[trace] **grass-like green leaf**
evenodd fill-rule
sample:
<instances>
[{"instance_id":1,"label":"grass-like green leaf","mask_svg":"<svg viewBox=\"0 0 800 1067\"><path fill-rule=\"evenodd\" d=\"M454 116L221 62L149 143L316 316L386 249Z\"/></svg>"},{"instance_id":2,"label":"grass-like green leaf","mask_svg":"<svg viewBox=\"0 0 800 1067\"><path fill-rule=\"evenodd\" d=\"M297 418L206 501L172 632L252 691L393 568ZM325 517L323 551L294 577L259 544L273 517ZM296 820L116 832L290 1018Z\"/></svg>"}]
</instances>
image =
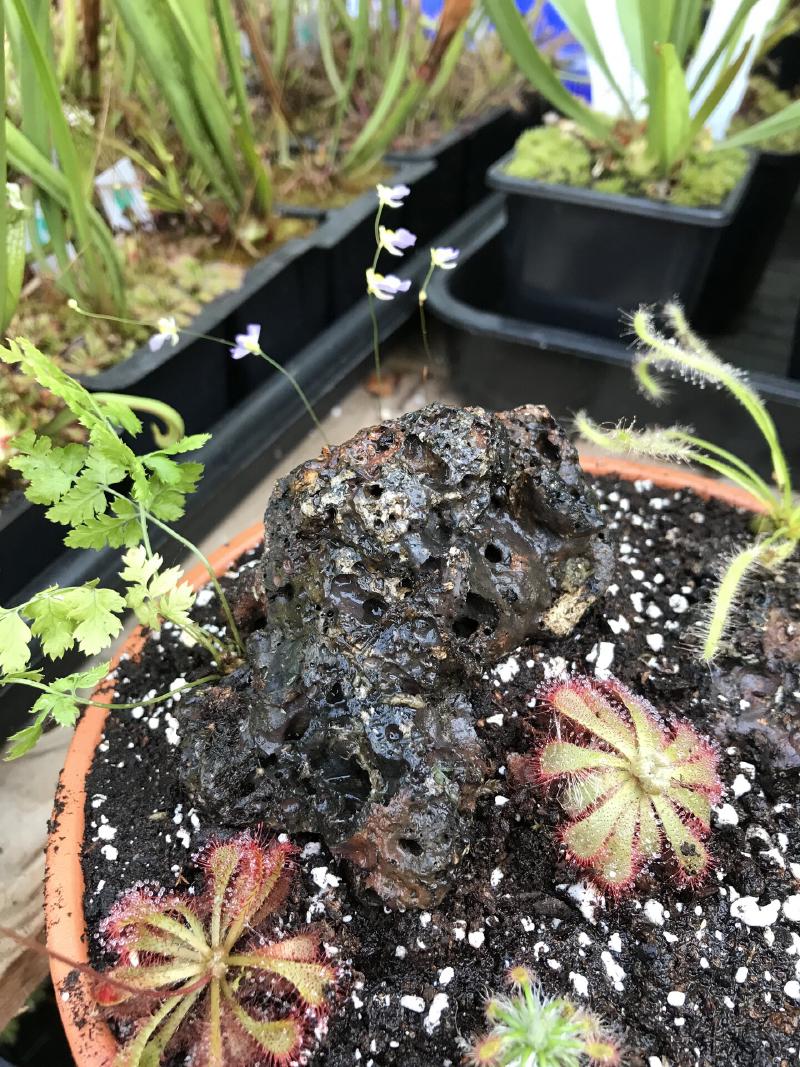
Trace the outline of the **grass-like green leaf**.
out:
<instances>
[{"instance_id":1,"label":"grass-like green leaf","mask_svg":"<svg viewBox=\"0 0 800 1067\"><path fill-rule=\"evenodd\" d=\"M533 88L541 93L554 107L578 123L591 135L605 142L609 134L610 122L580 102L565 88L549 62L534 44L528 26L513 0L483 0L483 4L503 44Z\"/></svg>"}]
</instances>

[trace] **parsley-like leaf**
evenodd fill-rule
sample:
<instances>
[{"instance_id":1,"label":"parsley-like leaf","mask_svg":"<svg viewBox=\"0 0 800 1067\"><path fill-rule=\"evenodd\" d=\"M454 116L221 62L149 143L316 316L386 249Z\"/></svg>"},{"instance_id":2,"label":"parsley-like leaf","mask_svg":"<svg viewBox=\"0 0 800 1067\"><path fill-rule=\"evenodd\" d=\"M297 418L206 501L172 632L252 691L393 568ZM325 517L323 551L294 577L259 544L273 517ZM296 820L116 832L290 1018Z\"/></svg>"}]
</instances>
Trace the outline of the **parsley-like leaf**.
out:
<instances>
[{"instance_id":1,"label":"parsley-like leaf","mask_svg":"<svg viewBox=\"0 0 800 1067\"><path fill-rule=\"evenodd\" d=\"M62 447L54 447L49 437L36 437L33 431L27 431L14 439L15 454L9 461L9 466L19 471L28 484L25 489L25 495L32 503L49 505L56 502L69 490L85 461L87 450L84 445L72 444Z\"/></svg>"},{"instance_id":2,"label":"parsley-like leaf","mask_svg":"<svg viewBox=\"0 0 800 1067\"><path fill-rule=\"evenodd\" d=\"M30 628L21 616L19 609L0 609L0 669L5 674L11 674L24 671L28 664L30 657L29 644L32 636Z\"/></svg>"},{"instance_id":3,"label":"parsley-like leaf","mask_svg":"<svg viewBox=\"0 0 800 1067\"><path fill-rule=\"evenodd\" d=\"M124 599L115 590L98 588L93 584L68 590L66 594L72 618L77 622L74 633L74 637L81 651L88 655L95 655L108 646L111 639L117 636L122 628L122 621L118 616L124 610L125 604Z\"/></svg>"}]
</instances>

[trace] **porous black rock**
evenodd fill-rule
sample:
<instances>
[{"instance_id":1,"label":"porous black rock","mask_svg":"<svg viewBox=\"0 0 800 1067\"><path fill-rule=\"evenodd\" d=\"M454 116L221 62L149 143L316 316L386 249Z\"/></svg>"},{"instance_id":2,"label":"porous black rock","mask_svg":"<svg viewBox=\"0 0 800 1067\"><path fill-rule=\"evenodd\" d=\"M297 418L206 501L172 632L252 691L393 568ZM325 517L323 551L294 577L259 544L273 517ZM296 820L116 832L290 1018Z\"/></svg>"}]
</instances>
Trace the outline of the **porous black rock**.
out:
<instances>
[{"instance_id":1,"label":"porous black rock","mask_svg":"<svg viewBox=\"0 0 800 1067\"><path fill-rule=\"evenodd\" d=\"M603 535L603 519L568 439L544 407L530 405L503 414L435 405L360 432L350 441L297 468L277 485L265 514L264 582L267 624L249 639L247 668L190 702L184 727L183 778L196 800L230 825L263 823L292 832L318 832L335 853L347 857L365 872L366 883L390 903L428 907L442 897L469 842L470 813L486 771L472 713L485 671L529 637L557 637L568 633L611 581L614 556Z\"/></svg>"}]
</instances>

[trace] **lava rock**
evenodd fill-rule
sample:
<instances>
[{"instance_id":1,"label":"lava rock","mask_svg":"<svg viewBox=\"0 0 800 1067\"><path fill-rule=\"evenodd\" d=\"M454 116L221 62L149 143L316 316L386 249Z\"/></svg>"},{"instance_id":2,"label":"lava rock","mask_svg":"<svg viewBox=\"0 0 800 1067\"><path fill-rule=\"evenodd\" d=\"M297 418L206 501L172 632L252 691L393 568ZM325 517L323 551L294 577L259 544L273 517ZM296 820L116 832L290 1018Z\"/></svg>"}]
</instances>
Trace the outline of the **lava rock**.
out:
<instances>
[{"instance_id":1,"label":"lava rock","mask_svg":"<svg viewBox=\"0 0 800 1067\"><path fill-rule=\"evenodd\" d=\"M579 467L576 452L546 408L532 405L499 414L435 405L363 431L348 442L297 468L277 485L266 512L263 569L267 622L248 642L248 669L190 702L184 727L183 778L194 798L232 826L260 822L291 832L314 832L365 872L366 883L391 904L429 907L443 897L453 870L469 844L470 815L485 772L472 709L486 671L528 637L561 636L569 632L611 582L614 562L597 502Z\"/></svg>"}]
</instances>

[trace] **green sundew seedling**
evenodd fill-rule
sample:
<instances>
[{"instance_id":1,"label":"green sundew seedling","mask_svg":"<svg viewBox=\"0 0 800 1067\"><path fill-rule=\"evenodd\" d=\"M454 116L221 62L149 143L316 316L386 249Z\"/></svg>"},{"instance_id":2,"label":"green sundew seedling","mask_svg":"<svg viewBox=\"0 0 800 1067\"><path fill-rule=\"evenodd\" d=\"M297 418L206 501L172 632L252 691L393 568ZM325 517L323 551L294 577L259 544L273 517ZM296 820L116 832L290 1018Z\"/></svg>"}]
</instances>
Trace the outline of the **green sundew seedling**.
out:
<instances>
[{"instance_id":1,"label":"green sundew seedling","mask_svg":"<svg viewBox=\"0 0 800 1067\"><path fill-rule=\"evenodd\" d=\"M529 762L535 779L544 784L556 782L566 785L559 799L570 820L560 832L570 860L586 870L602 888L615 895L630 891L639 872L648 862L662 855L665 842L678 884L697 884L707 872L711 858L703 840L709 834L711 807L721 794L716 751L683 719L666 726L654 707L613 678L601 683L588 678L575 678L552 686L543 696L556 714L556 738L547 741L533 758L522 757L522 769Z\"/></svg>"},{"instance_id":2,"label":"green sundew seedling","mask_svg":"<svg viewBox=\"0 0 800 1067\"><path fill-rule=\"evenodd\" d=\"M510 971L508 977L513 990L510 994L491 996L484 1007L490 1030L474 1042L468 1055L468 1062L477 1067L611 1067L620 1063L620 1044L593 1012L577 1007L569 998L549 998L544 995L525 967L517 966Z\"/></svg>"},{"instance_id":3,"label":"green sundew seedling","mask_svg":"<svg viewBox=\"0 0 800 1067\"><path fill-rule=\"evenodd\" d=\"M189 1062L212 1067L247 1067L258 1062L284 1066L299 1061L313 1023L325 1015L327 990L335 982L336 972L322 961L318 934L308 930L270 941L261 930L285 898L289 886L293 848L289 843L263 844L248 832L224 842L211 842L197 858L206 875L205 893L187 897L150 886L136 887L121 896L101 926L105 946L119 956L119 963L96 983L98 1004L137 1022L133 1032L122 1045L113 1067L154 1067L170 1061L173 1050L189 1048ZM287 1011L283 1006L288 992L295 1002Z\"/></svg>"},{"instance_id":4,"label":"green sundew seedling","mask_svg":"<svg viewBox=\"0 0 800 1067\"><path fill-rule=\"evenodd\" d=\"M795 501L789 466L774 423L764 403L743 372L719 359L691 329L679 304L669 302L663 311L671 336L657 329L652 311L641 307L631 320L639 345L633 370L643 393L656 403L667 399L667 389L658 374L667 373L703 387L712 386L725 390L742 405L766 443L771 460L772 486L751 467L729 450L695 435L690 429L681 427L636 429L632 423L606 427L598 425L583 411L576 416L575 426L585 439L608 450L677 462L696 462L749 492L762 512L754 542L738 550L723 565L719 582L713 592L704 623L702 658L711 662L719 652L745 581L758 569L774 573L794 554L800 541L800 508Z\"/></svg>"}]
</instances>

